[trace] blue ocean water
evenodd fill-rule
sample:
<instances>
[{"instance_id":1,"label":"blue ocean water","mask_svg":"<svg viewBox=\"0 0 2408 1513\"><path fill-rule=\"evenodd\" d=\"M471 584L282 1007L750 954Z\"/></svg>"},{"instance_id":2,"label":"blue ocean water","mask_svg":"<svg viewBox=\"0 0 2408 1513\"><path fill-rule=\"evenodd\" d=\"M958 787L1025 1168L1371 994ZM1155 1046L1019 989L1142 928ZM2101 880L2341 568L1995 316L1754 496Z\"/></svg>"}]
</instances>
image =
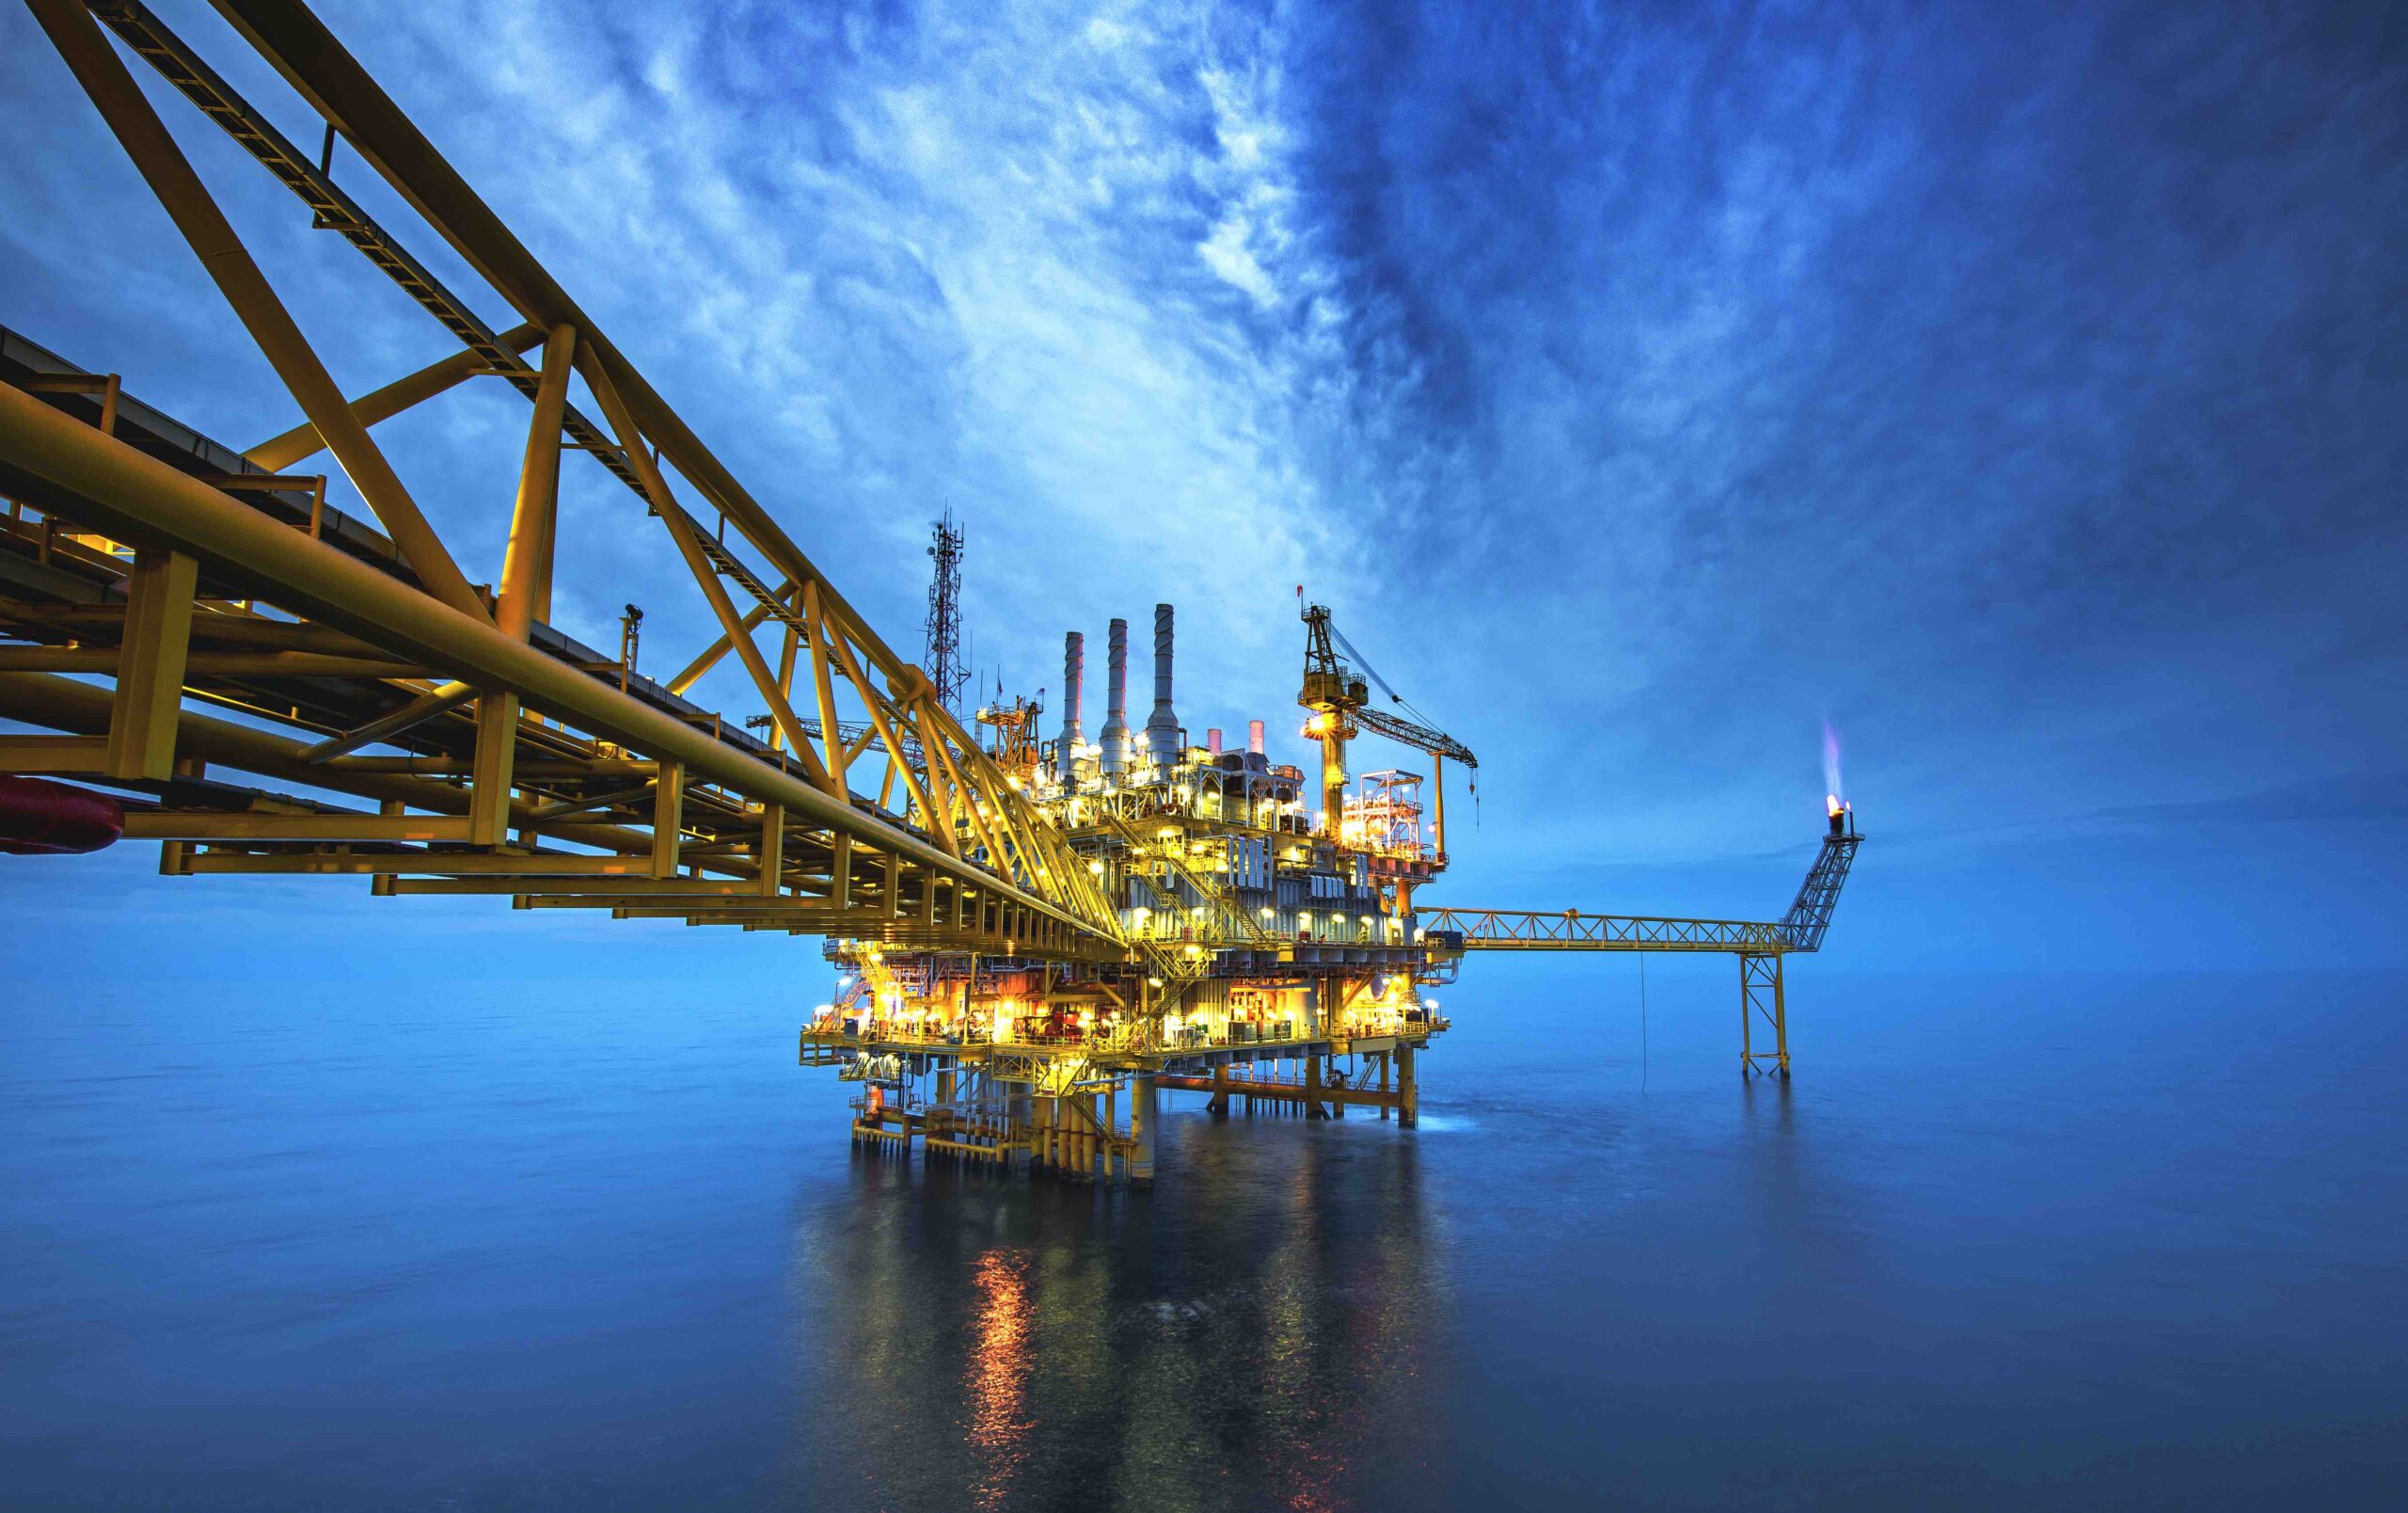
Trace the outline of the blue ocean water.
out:
<instances>
[{"instance_id":1,"label":"blue ocean water","mask_svg":"<svg viewBox=\"0 0 2408 1513\"><path fill-rule=\"evenodd\" d=\"M848 1154L835 1083L792 1066L794 1009L692 991L323 984L279 996L254 984L86 990L11 982L0 1089L0 1501L12 1507L642 1508L2396 1507L2408 1469L2406 977L2333 974L1861 976L1798 964L1789 983L1798 1075L1787 1087L1739 1079L1729 964L1651 964L1643 1043L1634 962L1484 962L1444 999L1457 1027L1425 1060L1425 1125L1210 1117L1189 1097L1165 1119L1163 1180L1149 1193L1001 1179Z\"/></svg>"}]
</instances>

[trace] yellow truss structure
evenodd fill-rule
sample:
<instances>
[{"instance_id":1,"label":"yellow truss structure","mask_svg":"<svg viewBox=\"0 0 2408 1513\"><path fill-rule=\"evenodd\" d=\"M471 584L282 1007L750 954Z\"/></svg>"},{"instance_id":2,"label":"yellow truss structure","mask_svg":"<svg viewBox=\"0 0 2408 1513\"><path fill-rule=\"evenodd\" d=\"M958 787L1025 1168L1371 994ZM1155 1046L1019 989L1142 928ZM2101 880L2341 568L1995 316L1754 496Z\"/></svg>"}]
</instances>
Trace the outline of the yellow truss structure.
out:
<instances>
[{"instance_id":1,"label":"yellow truss structure","mask_svg":"<svg viewBox=\"0 0 2408 1513\"><path fill-rule=\"evenodd\" d=\"M522 324L495 333L147 10L129 0L29 0L36 19L301 411L302 422L218 468L131 446L116 376L67 374L0 390L0 488L17 502L5 528L78 592L0 600L0 630L34 645L0 648L0 713L55 734L0 738L0 770L103 778L155 795L128 812L127 835L165 842L167 872L371 875L380 893L493 893L525 907L564 907L1063 960L1130 961L1116 913L1066 839L942 705L923 670L897 655L315 17L295 0L221 0L218 8L260 56L442 237ZM457 336L465 350L356 399L346 399L108 40L103 23ZM660 524L721 634L664 688L590 656L547 626L562 452L582 452L620 480ZM372 426L466 383L493 376L527 394L532 409L498 587L474 585L372 436ZM687 688L732 652L770 720L766 743L684 702ZM382 531L325 504L324 482L291 470L324 451L351 481ZM221 769L352 796L369 807L293 800L219 778ZM599 417L570 403L571 374L583 377ZM775 666L753 637L773 621L781 643ZM234 721L184 709L187 699L241 713ZM356 755L379 741L405 746L401 756ZM68 403L71 392L100 405L97 422Z\"/></svg>"}]
</instances>

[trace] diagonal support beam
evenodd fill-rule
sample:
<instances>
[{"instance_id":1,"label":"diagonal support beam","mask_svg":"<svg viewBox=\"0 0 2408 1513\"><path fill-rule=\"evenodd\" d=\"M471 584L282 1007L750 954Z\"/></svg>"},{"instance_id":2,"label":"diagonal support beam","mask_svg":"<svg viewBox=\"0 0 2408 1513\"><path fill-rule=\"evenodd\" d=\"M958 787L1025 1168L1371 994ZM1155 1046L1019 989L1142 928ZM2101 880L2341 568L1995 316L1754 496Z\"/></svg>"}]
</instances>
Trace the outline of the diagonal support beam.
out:
<instances>
[{"instance_id":1,"label":"diagonal support beam","mask_svg":"<svg viewBox=\"0 0 2408 1513\"><path fill-rule=\"evenodd\" d=\"M818 711L826 768L840 788L846 785L847 750L840 730L831 675L831 658L823 638L832 630L819 610L818 583L809 580L803 584L802 606ZM782 691L790 685L795 640L790 629L785 653L785 677L781 683Z\"/></svg>"},{"instance_id":2,"label":"diagonal support beam","mask_svg":"<svg viewBox=\"0 0 2408 1513\"><path fill-rule=\"evenodd\" d=\"M904 758L904 748L874 691L864 677L842 629L833 626L826 645L863 698L870 723L888 753L887 772L881 789L879 807L884 808L890 794L888 787L899 771L912 798L926 815L935 814L929 794L921 778ZM958 854L958 846L948 829L932 825L931 833L938 845L949 854Z\"/></svg>"},{"instance_id":3,"label":"diagonal support beam","mask_svg":"<svg viewBox=\"0 0 2408 1513\"><path fill-rule=\"evenodd\" d=\"M84 6L72 0L27 0L38 21L222 294L404 555L429 594L465 615L487 620L483 603L467 582L246 248Z\"/></svg>"},{"instance_id":4,"label":"diagonal support beam","mask_svg":"<svg viewBox=\"0 0 2408 1513\"><path fill-rule=\"evenodd\" d=\"M306 748L302 759L314 765L343 756L362 746L380 741L459 707L476 697L476 691L466 682L451 681L422 694L384 716Z\"/></svg>"},{"instance_id":5,"label":"diagonal support beam","mask_svg":"<svg viewBox=\"0 0 2408 1513\"><path fill-rule=\"evenodd\" d=\"M372 426L448 391L469 378L493 373L481 352L464 350L367 393L350 404L350 410L362 426ZM269 472L279 472L326 448L315 424L305 422L259 444L244 454L246 459ZM497 342L514 352L523 352L545 340L545 327L529 322L498 336Z\"/></svg>"},{"instance_id":6,"label":"diagonal support beam","mask_svg":"<svg viewBox=\"0 0 2408 1513\"><path fill-rule=\"evenodd\" d=\"M696 538L696 528L671 494L603 363L590 349L579 348L578 365L601 406L607 421L727 637L750 675L769 713L784 732L811 782L832 797L849 804L849 796L832 778L811 751L790 706L780 694L768 664L751 636L744 632L733 603Z\"/></svg>"},{"instance_id":7,"label":"diagonal support beam","mask_svg":"<svg viewBox=\"0 0 2408 1513\"><path fill-rule=\"evenodd\" d=\"M665 685L669 693L682 696L705 674L721 661L731 648L731 639L723 632L707 646L683 670ZM748 635L759 627L771 614L771 605L756 604L740 620L740 629ZM790 582L779 589L774 597L783 601L792 599L792 586Z\"/></svg>"}]
</instances>

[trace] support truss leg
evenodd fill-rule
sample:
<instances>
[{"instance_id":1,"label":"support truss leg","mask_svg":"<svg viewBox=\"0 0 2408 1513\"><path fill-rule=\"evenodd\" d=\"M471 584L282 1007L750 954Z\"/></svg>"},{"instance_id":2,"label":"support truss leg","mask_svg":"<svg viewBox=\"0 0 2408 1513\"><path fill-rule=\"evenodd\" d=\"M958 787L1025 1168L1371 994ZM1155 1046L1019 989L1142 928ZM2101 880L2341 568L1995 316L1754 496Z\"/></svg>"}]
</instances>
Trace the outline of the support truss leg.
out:
<instances>
[{"instance_id":1,"label":"support truss leg","mask_svg":"<svg viewBox=\"0 0 2408 1513\"><path fill-rule=\"evenodd\" d=\"M1786 1034L1782 957L1780 953L1741 954L1742 1075L1764 1073L1786 1081L1790 1075ZM1756 1052L1753 1043L1758 1032L1769 1032L1770 1049Z\"/></svg>"},{"instance_id":2,"label":"support truss leg","mask_svg":"<svg viewBox=\"0 0 2408 1513\"><path fill-rule=\"evenodd\" d=\"M178 720L185 671L198 565L195 559L176 552L145 549L137 552L130 584L124 637L117 675L118 686L104 757L107 775L119 778L166 780L173 773Z\"/></svg>"}]
</instances>

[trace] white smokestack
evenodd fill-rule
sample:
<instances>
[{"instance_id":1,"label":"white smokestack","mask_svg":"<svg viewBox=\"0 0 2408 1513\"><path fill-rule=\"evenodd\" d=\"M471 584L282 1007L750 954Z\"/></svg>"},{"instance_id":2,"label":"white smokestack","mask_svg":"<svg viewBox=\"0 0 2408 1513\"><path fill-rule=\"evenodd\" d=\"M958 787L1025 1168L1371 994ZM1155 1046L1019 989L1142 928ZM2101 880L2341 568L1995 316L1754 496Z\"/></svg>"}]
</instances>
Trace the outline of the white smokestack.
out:
<instances>
[{"instance_id":1,"label":"white smokestack","mask_svg":"<svg viewBox=\"0 0 2408 1513\"><path fill-rule=\"evenodd\" d=\"M1108 774L1123 773L1129 764L1131 738L1125 716L1127 661L1127 620L1117 617L1110 621L1108 642L1108 695L1107 717L1101 735L1102 771Z\"/></svg>"},{"instance_id":2,"label":"white smokestack","mask_svg":"<svg viewBox=\"0 0 2408 1513\"><path fill-rule=\"evenodd\" d=\"M1156 766L1166 773L1177 765L1181 742L1178 720L1172 706L1173 679L1173 607L1166 602L1156 606L1154 625L1154 705L1146 726L1149 754Z\"/></svg>"},{"instance_id":3,"label":"white smokestack","mask_svg":"<svg viewBox=\"0 0 2408 1513\"><path fill-rule=\"evenodd\" d=\"M1263 755L1265 751L1265 723L1260 720L1254 720L1249 723L1248 733L1248 751L1255 755Z\"/></svg>"},{"instance_id":4,"label":"white smokestack","mask_svg":"<svg viewBox=\"0 0 2408 1513\"><path fill-rule=\"evenodd\" d=\"M1066 785L1073 780L1076 756L1084 739L1082 725L1083 635L1075 630L1065 634L1065 720L1057 745L1057 766L1060 778Z\"/></svg>"}]
</instances>

